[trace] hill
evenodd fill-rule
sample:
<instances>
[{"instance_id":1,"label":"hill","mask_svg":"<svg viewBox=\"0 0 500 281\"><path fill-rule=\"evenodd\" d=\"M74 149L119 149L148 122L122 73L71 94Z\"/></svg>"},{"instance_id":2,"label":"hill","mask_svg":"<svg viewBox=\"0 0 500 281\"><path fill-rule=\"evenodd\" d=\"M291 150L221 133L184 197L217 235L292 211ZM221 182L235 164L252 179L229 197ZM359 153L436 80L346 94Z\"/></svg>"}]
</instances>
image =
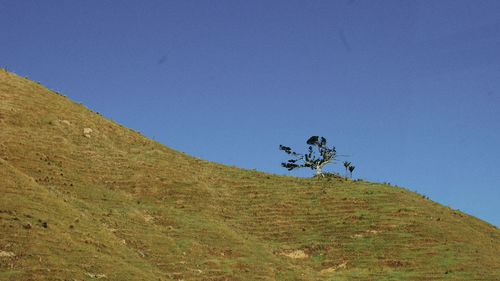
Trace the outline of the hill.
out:
<instances>
[{"instance_id":1,"label":"hill","mask_svg":"<svg viewBox=\"0 0 500 281\"><path fill-rule=\"evenodd\" d=\"M497 227L462 212L442 205L404 188L364 181L288 177L231 167L195 158L151 140L37 83L0 69L0 280L345 280L500 280L500 232Z\"/></svg>"}]
</instances>

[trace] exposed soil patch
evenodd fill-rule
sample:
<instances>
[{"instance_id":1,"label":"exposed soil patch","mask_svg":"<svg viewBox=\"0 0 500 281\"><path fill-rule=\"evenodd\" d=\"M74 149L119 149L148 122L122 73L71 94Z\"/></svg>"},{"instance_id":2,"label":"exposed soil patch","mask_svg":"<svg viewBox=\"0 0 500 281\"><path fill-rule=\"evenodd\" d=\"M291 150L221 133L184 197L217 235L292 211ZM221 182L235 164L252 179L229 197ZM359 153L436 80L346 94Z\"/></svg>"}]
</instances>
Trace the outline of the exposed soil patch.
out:
<instances>
[{"instance_id":1,"label":"exposed soil patch","mask_svg":"<svg viewBox=\"0 0 500 281\"><path fill-rule=\"evenodd\" d=\"M9 252L0 250L0 257L15 257L15 254L13 252Z\"/></svg>"},{"instance_id":2,"label":"exposed soil patch","mask_svg":"<svg viewBox=\"0 0 500 281\"><path fill-rule=\"evenodd\" d=\"M294 259L301 259L310 257L303 251L301 250L297 250L290 252L286 253L286 252L280 254Z\"/></svg>"},{"instance_id":3,"label":"exposed soil patch","mask_svg":"<svg viewBox=\"0 0 500 281\"><path fill-rule=\"evenodd\" d=\"M338 270L339 269L343 268L347 268L347 262L344 262L340 264L326 269L321 270L320 273L332 273Z\"/></svg>"}]
</instances>

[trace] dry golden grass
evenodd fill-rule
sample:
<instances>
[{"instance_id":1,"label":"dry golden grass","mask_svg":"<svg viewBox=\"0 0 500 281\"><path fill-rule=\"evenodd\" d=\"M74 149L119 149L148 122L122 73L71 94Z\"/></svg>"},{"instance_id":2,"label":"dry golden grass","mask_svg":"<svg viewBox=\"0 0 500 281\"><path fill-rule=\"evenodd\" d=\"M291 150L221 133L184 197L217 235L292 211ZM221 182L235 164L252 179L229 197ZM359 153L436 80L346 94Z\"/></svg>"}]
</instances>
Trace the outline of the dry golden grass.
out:
<instances>
[{"instance_id":1,"label":"dry golden grass","mask_svg":"<svg viewBox=\"0 0 500 281\"><path fill-rule=\"evenodd\" d=\"M500 280L500 231L495 226L427 199L420 195L402 188L363 181L287 177L235 168L198 159L164 146L116 123L36 83L0 69L0 280L344 280Z\"/></svg>"}]
</instances>

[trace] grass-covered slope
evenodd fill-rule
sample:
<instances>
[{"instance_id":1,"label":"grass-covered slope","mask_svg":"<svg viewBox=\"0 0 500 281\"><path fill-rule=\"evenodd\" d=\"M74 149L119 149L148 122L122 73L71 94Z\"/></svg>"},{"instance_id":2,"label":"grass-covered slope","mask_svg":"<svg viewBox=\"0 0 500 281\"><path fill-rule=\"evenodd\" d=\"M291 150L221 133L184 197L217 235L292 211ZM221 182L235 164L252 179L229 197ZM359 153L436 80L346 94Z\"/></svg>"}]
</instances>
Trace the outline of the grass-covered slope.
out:
<instances>
[{"instance_id":1,"label":"grass-covered slope","mask_svg":"<svg viewBox=\"0 0 500 281\"><path fill-rule=\"evenodd\" d=\"M361 181L344 181L340 179L312 179L287 177L230 167L198 159L166 147L116 123L36 83L0 69L0 280L338 280L413 280L498 280L500 276L500 231L495 227L474 217L441 205L403 188Z\"/></svg>"}]
</instances>

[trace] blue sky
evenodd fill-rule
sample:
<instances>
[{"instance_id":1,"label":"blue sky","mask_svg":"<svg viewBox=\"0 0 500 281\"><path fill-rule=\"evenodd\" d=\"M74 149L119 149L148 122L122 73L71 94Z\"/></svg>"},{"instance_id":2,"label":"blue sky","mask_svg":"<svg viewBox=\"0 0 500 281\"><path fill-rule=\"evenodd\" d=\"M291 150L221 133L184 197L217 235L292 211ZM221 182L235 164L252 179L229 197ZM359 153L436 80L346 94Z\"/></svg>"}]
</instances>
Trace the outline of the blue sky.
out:
<instances>
[{"instance_id":1,"label":"blue sky","mask_svg":"<svg viewBox=\"0 0 500 281\"><path fill-rule=\"evenodd\" d=\"M356 166L354 176L373 181L396 184L426 195L432 199L500 226L500 176L499 165L500 147L500 1L399 1L292 1L223 0L209 1L16 1L0 0L0 65L61 92L112 119L176 149L207 160L280 174L310 176L311 170L289 172L279 165L288 156L277 148L280 143L305 152L305 141L312 135L322 135ZM328 171L343 172L343 165L325 166Z\"/></svg>"}]
</instances>

